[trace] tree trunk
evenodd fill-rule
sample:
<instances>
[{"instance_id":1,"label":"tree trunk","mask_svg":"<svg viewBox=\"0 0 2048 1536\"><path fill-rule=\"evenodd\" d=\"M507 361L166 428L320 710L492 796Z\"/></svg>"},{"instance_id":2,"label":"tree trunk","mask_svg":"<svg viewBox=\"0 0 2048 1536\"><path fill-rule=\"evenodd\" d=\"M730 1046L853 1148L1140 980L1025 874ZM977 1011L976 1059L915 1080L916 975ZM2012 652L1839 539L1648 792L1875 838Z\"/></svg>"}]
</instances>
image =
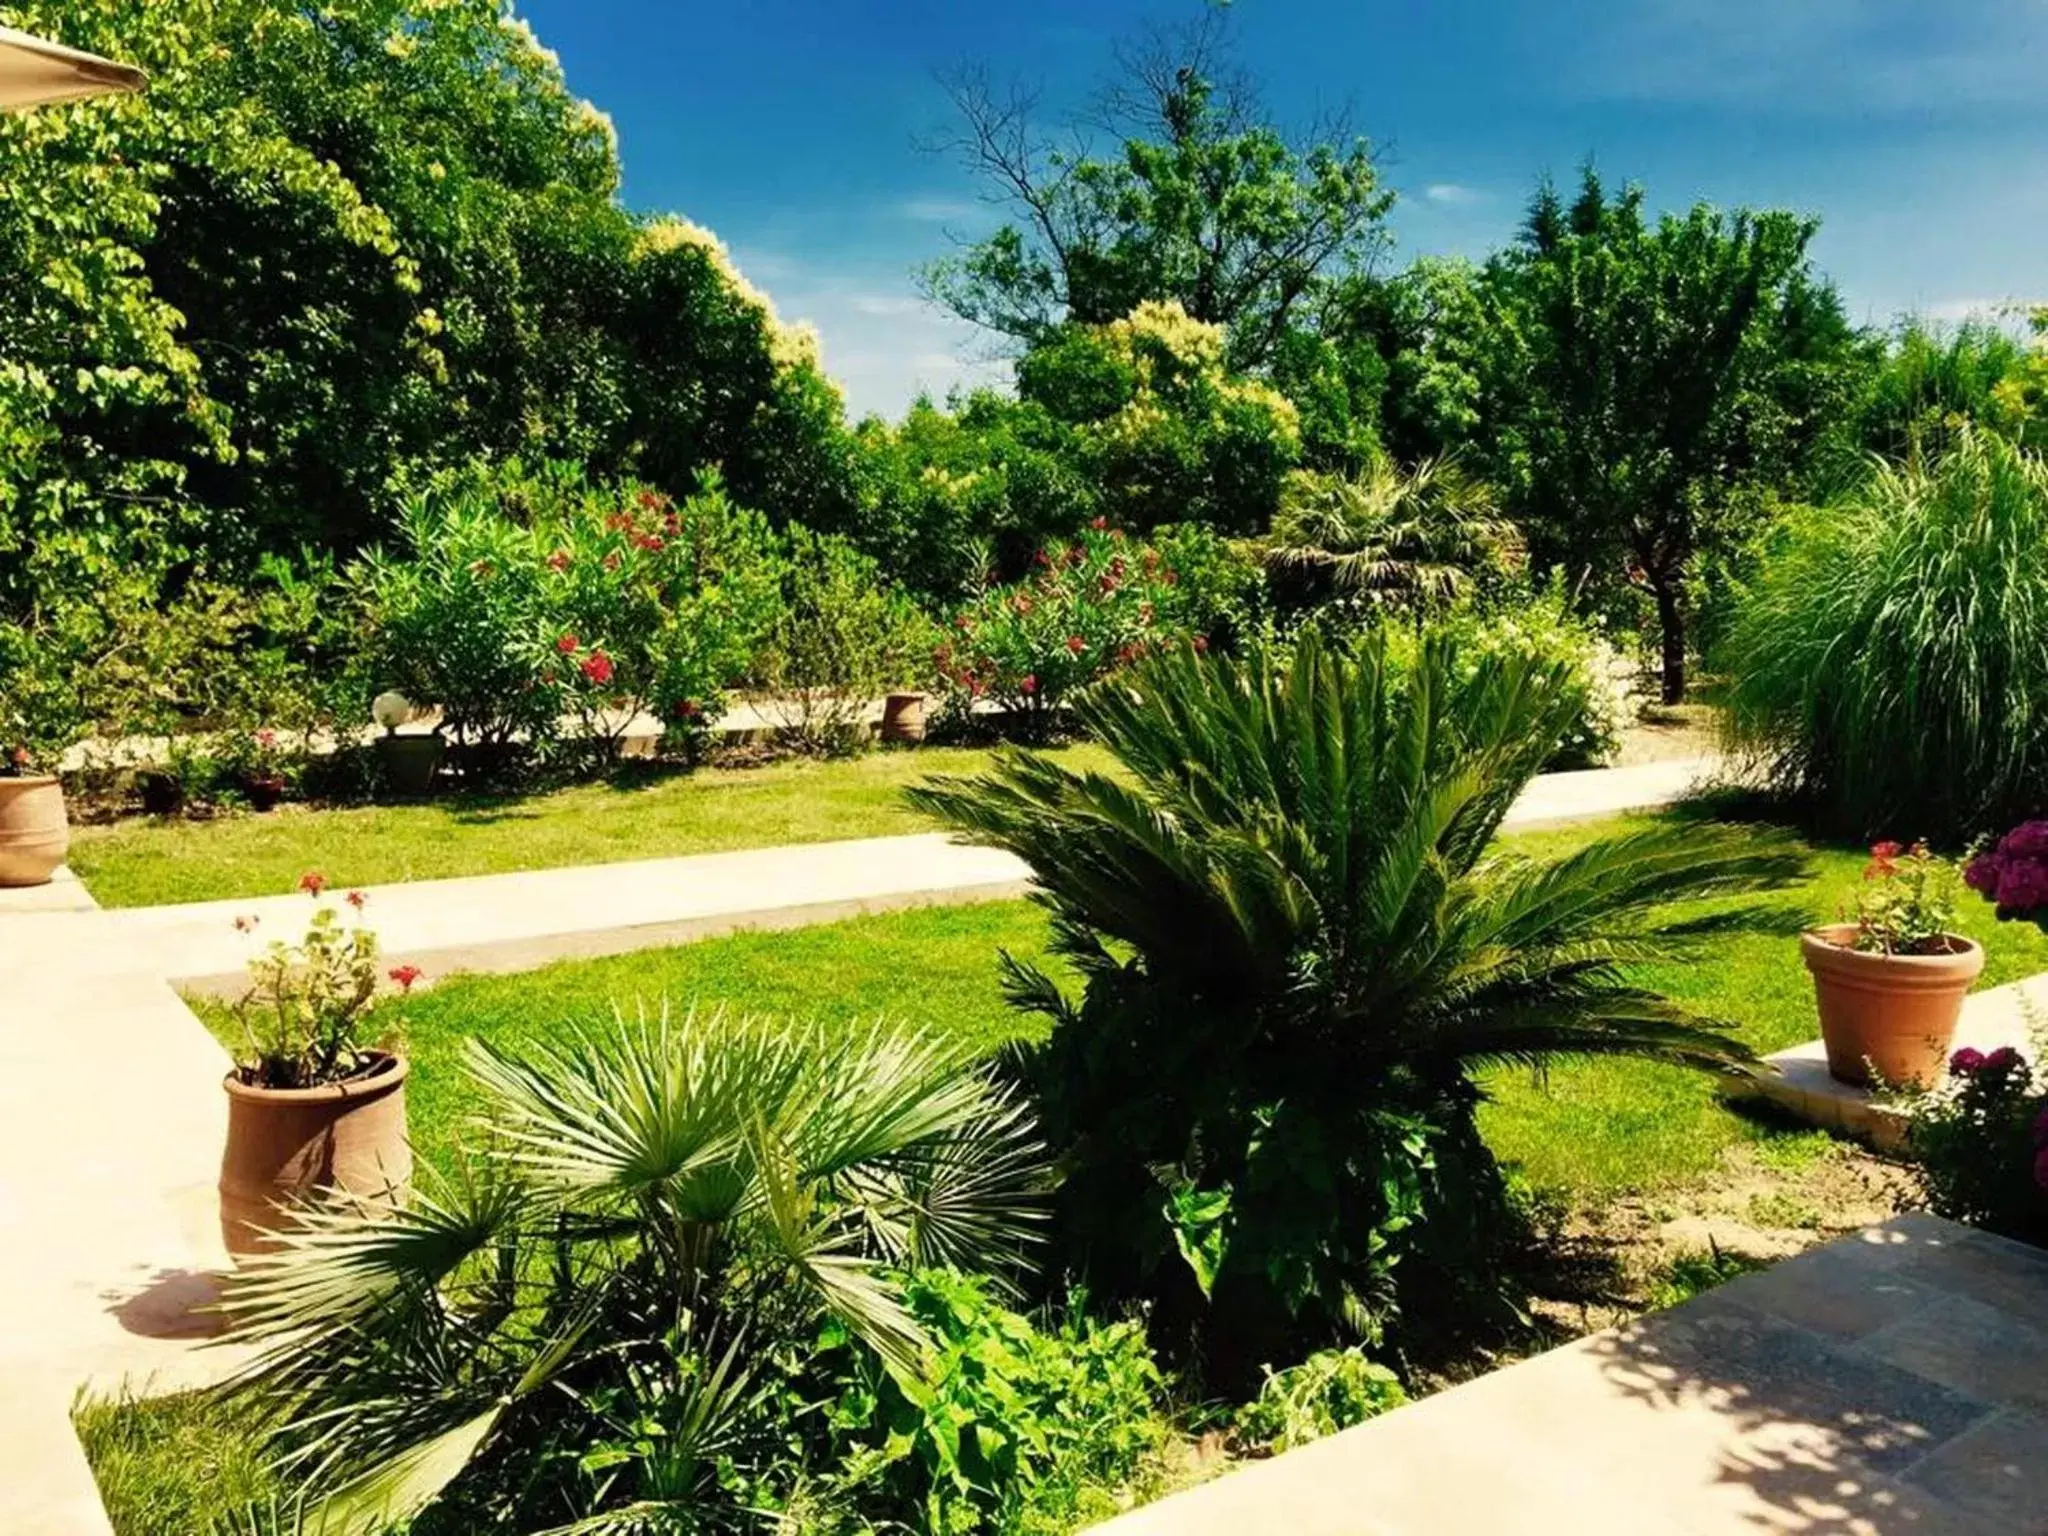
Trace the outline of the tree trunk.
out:
<instances>
[{"instance_id":1,"label":"tree trunk","mask_svg":"<svg viewBox=\"0 0 2048 1536\"><path fill-rule=\"evenodd\" d=\"M1660 580L1654 583L1660 631L1661 653L1661 699L1666 706L1684 702L1686 679L1686 641L1685 620L1680 591L1675 582Z\"/></svg>"}]
</instances>

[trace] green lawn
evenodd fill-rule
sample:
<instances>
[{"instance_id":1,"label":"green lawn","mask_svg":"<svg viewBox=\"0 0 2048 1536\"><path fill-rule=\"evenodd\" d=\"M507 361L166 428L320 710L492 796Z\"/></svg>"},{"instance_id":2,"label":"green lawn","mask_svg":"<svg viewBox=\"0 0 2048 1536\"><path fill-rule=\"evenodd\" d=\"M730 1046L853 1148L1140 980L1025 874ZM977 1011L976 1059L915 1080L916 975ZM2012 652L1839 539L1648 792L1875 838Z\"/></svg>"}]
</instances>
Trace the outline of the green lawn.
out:
<instances>
[{"instance_id":1,"label":"green lawn","mask_svg":"<svg viewBox=\"0 0 2048 1536\"><path fill-rule=\"evenodd\" d=\"M475 1033L508 1044L545 1037L611 1007L674 1003L863 1020L885 1013L962 1034L991 1049L1027 1026L1001 999L994 953L1000 946L1030 957L1042 954L1046 928L1039 908L1018 902L892 914L784 933L744 935L595 961L562 963L527 974L455 978L403 1005L404 1033L416 1067L409 1086L415 1135L426 1158L441 1159L458 1136L465 1095L457 1065L462 1037ZM1723 1149L1740 1140L1782 1136L1782 1128L1731 1112L1702 1074L1638 1062L1599 1060L1557 1064L1540 1081L1523 1070L1494 1071L1482 1124L1495 1149L1538 1185L1580 1199L1683 1182L1711 1173ZM1758 934L1723 937L1697 962L1648 971L1645 981L1740 1026L1740 1034L1761 1053L1811 1038L1817 1032L1809 984L1790 936ZM1988 944L1985 986L2048 969L2048 939L2028 925L1995 925L1987 908L1970 901L1963 910L1964 927ZM1793 902L1809 918L1832 916L1859 881L1864 855L1849 850L1818 850L1813 878ZM1618 825L1607 824L1519 836L1513 844L1529 852L1555 853ZM227 1029L217 1008L206 1009L218 1028Z\"/></svg>"},{"instance_id":2,"label":"green lawn","mask_svg":"<svg viewBox=\"0 0 2048 1536\"><path fill-rule=\"evenodd\" d=\"M335 884L355 886L923 831L930 826L902 802L901 789L933 773L976 771L990 756L981 749L924 748L913 751L880 751L840 762L795 761L757 769L710 769L577 787L520 797L454 797L418 804L313 810L300 807L202 822L154 818L75 828L69 862L103 906L124 907L285 893L306 870L319 869ZM1107 766L1100 748L1078 745L1061 752L1071 762Z\"/></svg>"}]
</instances>

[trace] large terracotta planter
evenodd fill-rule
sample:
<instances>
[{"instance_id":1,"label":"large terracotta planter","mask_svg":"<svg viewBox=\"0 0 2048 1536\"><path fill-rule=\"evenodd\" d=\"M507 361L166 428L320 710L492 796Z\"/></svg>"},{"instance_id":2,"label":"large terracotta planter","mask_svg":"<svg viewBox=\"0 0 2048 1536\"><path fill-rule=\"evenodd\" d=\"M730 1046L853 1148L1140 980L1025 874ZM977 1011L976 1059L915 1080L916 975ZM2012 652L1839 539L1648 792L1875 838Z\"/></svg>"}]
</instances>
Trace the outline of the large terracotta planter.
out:
<instances>
[{"instance_id":1,"label":"large terracotta planter","mask_svg":"<svg viewBox=\"0 0 2048 1536\"><path fill-rule=\"evenodd\" d=\"M229 1099L229 1124L219 1184L222 1234L228 1251L237 1257L262 1251L270 1243L265 1234L281 1224L284 1206L323 1191L341 1191L368 1202L390 1202L409 1184L412 1161L407 1133L404 1088L408 1067L404 1058L376 1053L368 1070L352 1080L311 1089L274 1089L250 1086L231 1073L223 1083Z\"/></svg>"},{"instance_id":2,"label":"large terracotta planter","mask_svg":"<svg viewBox=\"0 0 2048 1536\"><path fill-rule=\"evenodd\" d=\"M1869 1086L1872 1067L1885 1084L1931 1087L1938 1081L1951 1045L1965 995L1984 966L1982 946L1961 936L1951 936L1952 951L1934 955L1887 955L1851 949L1855 925L1841 924L1815 929L1801 936L1802 956L1813 977L1830 1074L1844 1083Z\"/></svg>"},{"instance_id":3,"label":"large terracotta planter","mask_svg":"<svg viewBox=\"0 0 2048 1536\"><path fill-rule=\"evenodd\" d=\"M0 888L47 884L64 860L68 847L68 823L60 780L53 776L0 777Z\"/></svg>"},{"instance_id":4,"label":"large terracotta planter","mask_svg":"<svg viewBox=\"0 0 2048 1536\"><path fill-rule=\"evenodd\" d=\"M891 693L885 699L880 734L883 742L905 744L922 742L926 735L926 696L918 692Z\"/></svg>"}]
</instances>

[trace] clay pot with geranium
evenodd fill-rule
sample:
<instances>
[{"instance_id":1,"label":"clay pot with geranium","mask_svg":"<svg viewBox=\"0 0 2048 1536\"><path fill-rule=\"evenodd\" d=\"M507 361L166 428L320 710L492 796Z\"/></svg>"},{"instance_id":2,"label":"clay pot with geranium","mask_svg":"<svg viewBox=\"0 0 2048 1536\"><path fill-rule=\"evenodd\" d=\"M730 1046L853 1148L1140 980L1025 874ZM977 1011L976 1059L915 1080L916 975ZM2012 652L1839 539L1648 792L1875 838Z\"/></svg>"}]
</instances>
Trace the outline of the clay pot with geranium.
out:
<instances>
[{"instance_id":1,"label":"clay pot with geranium","mask_svg":"<svg viewBox=\"0 0 2048 1536\"><path fill-rule=\"evenodd\" d=\"M382 982L408 993L421 975L415 966L381 967L375 934L361 920L368 900L360 891L345 895L349 918L321 900L327 882L314 872L299 883L316 904L300 941L275 940L250 965L252 984L233 1009L244 1039L224 1084L230 1105L220 1182L222 1240L236 1257L264 1250L287 1207L313 1199L343 1195L358 1203L391 1203L405 1190L412 1172L405 1106L406 1059L388 1045L378 1007ZM258 918L236 919L239 931L254 932Z\"/></svg>"},{"instance_id":2,"label":"clay pot with geranium","mask_svg":"<svg viewBox=\"0 0 2048 1536\"><path fill-rule=\"evenodd\" d=\"M0 887L22 887L46 884L63 863L68 849L68 821L61 782L55 774L37 772L35 761L27 746L16 744L0 756Z\"/></svg>"},{"instance_id":3,"label":"clay pot with geranium","mask_svg":"<svg viewBox=\"0 0 2048 1536\"><path fill-rule=\"evenodd\" d=\"M1849 920L1811 930L1800 938L1804 961L1813 977L1830 1074L1846 1084L1925 1088L1936 1082L1952 1042L1965 996L1984 966L1982 946L1954 931L1960 876L1955 864L1932 854L1924 845L1874 844Z\"/></svg>"}]
</instances>

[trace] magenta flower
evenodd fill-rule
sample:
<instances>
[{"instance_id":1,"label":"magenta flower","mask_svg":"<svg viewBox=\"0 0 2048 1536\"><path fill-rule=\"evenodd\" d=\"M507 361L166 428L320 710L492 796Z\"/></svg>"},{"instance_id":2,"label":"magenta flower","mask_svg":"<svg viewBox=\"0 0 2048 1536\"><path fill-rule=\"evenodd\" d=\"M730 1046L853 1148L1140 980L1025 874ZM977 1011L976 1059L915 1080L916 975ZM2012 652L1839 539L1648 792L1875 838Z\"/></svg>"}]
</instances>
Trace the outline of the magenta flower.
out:
<instances>
[{"instance_id":1,"label":"magenta flower","mask_svg":"<svg viewBox=\"0 0 2048 1536\"><path fill-rule=\"evenodd\" d=\"M1966 1046L1956 1050L1949 1059L1948 1070L1953 1075L1962 1076L1974 1073L1983 1067L1986 1061L1984 1053L1974 1047Z\"/></svg>"},{"instance_id":2,"label":"magenta flower","mask_svg":"<svg viewBox=\"0 0 2048 1536\"><path fill-rule=\"evenodd\" d=\"M1984 1068L1991 1071L2008 1072L2022 1065L2022 1057L2016 1048L2008 1045L1998 1047L1987 1054L1984 1060Z\"/></svg>"}]
</instances>

